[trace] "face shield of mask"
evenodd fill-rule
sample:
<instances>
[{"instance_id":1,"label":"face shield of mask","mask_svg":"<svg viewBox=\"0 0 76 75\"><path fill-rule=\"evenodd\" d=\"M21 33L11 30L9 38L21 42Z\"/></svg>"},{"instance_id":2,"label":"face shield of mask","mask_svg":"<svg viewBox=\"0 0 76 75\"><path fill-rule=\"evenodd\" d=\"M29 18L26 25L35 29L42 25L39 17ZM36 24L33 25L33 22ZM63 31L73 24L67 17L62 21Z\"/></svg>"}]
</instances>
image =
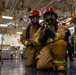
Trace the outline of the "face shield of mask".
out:
<instances>
[{"instance_id":1,"label":"face shield of mask","mask_svg":"<svg viewBox=\"0 0 76 75\"><path fill-rule=\"evenodd\" d=\"M55 23L56 19L55 15L53 14L46 14L44 20L45 18L45 21L50 23L53 24Z\"/></svg>"},{"instance_id":2,"label":"face shield of mask","mask_svg":"<svg viewBox=\"0 0 76 75\"><path fill-rule=\"evenodd\" d=\"M39 17L38 16L34 16L32 17L31 18L31 23L34 25L39 24Z\"/></svg>"}]
</instances>

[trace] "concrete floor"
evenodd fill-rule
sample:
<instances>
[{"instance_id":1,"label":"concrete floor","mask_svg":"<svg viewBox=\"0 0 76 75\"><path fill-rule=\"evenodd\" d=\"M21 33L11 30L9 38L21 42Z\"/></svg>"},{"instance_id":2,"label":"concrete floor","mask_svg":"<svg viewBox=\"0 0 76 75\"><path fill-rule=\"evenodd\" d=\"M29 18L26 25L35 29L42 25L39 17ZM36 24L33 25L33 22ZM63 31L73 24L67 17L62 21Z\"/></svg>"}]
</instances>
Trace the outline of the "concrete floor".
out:
<instances>
[{"instance_id":1,"label":"concrete floor","mask_svg":"<svg viewBox=\"0 0 76 75\"><path fill-rule=\"evenodd\" d=\"M66 69L65 73L62 73L60 72L56 74L54 71L54 73L50 71L52 70L46 70L48 71L44 70L46 71L42 70L43 71L38 70L34 69L36 68L29 67L25 67L23 62L25 61L19 60L12 60L14 61L7 60L3 60L3 65L0 65L0 75L76 75L76 61L67 61L66 64Z\"/></svg>"}]
</instances>

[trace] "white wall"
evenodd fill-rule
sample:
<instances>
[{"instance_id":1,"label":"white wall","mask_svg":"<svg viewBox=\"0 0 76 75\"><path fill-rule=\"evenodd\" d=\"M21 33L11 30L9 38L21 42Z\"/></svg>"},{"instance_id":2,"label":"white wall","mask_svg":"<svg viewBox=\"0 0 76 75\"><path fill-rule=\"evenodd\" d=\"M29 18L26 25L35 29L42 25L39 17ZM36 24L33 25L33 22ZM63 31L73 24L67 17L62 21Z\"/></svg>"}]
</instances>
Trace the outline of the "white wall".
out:
<instances>
[{"instance_id":1,"label":"white wall","mask_svg":"<svg viewBox=\"0 0 76 75\"><path fill-rule=\"evenodd\" d=\"M69 29L72 35L74 32L74 27L70 27Z\"/></svg>"},{"instance_id":2,"label":"white wall","mask_svg":"<svg viewBox=\"0 0 76 75\"><path fill-rule=\"evenodd\" d=\"M20 35L15 34L17 35L12 34L14 35L4 35L4 39L3 44L4 45L16 46L20 46L20 48L21 50L24 46L21 44L20 39ZM1 33L0 35L0 38L2 37ZM0 40L0 44L1 44L1 40Z\"/></svg>"}]
</instances>

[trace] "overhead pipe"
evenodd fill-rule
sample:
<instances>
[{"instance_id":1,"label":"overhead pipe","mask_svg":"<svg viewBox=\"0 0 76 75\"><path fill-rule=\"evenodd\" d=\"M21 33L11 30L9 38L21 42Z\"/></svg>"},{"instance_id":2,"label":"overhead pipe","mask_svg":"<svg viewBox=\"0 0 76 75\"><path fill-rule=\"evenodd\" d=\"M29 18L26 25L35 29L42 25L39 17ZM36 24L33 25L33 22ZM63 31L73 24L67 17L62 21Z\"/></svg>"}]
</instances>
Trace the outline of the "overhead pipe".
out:
<instances>
[{"instance_id":1,"label":"overhead pipe","mask_svg":"<svg viewBox=\"0 0 76 75\"><path fill-rule=\"evenodd\" d=\"M5 7L6 9L10 0L7 0L6 3Z\"/></svg>"},{"instance_id":2,"label":"overhead pipe","mask_svg":"<svg viewBox=\"0 0 76 75\"><path fill-rule=\"evenodd\" d=\"M13 0L13 4L11 5L10 10L12 9L14 5L16 0Z\"/></svg>"},{"instance_id":3,"label":"overhead pipe","mask_svg":"<svg viewBox=\"0 0 76 75\"><path fill-rule=\"evenodd\" d=\"M42 0L41 0L35 5L36 6L32 8L32 10L36 8L39 4L41 1L44 1ZM26 11L26 9L24 12L24 16ZM31 2L30 1L30 3L31 3ZM27 10L28 10L28 9L27 8Z\"/></svg>"},{"instance_id":4,"label":"overhead pipe","mask_svg":"<svg viewBox=\"0 0 76 75\"><path fill-rule=\"evenodd\" d=\"M16 1L10 14L12 14L18 2L18 0L16 0Z\"/></svg>"},{"instance_id":5,"label":"overhead pipe","mask_svg":"<svg viewBox=\"0 0 76 75\"><path fill-rule=\"evenodd\" d=\"M39 7L39 4L44 0L41 0L35 5L36 6L32 8L35 9L38 5Z\"/></svg>"},{"instance_id":6,"label":"overhead pipe","mask_svg":"<svg viewBox=\"0 0 76 75\"><path fill-rule=\"evenodd\" d=\"M56 1L56 0L52 0L49 4L39 10L41 10L42 13L46 7L47 8L49 5L54 4L52 3Z\"/></svg>"},{"instance_id":7,"label":"overhead pipe","mask_svg":"<svg viewBox=\"0 0 76 75\"><path fill-rule=\"evenodd\" d=\"M75 11L76 13L76 0L74 0Z\"/></svg>"}]
</instances>

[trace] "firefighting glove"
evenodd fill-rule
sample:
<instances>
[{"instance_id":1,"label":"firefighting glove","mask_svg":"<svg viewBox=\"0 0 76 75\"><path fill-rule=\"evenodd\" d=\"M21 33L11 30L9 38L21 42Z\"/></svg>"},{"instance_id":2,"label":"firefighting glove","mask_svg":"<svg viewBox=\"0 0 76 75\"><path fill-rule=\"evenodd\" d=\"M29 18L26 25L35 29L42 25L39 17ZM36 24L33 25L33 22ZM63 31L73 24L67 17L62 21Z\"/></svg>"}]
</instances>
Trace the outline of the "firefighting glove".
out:
<instances>
[{"instance_id":1,"label":"firefighting glove","mask_svg":"<svg viewBox=\"0 0 76 75\"><path fill-rule=\"evenodd\" d=\"M44 43L45 42L46 42L48 38L54 38L55 37L55 33L50 30L46 30L44 35L43 35L39 37L39 41Z\"/></svg>"},{"instance_id":2,"label":"firefighting glove","mask_svg":"<svg viewBox=\"0 0 76 75\"><path fill-rule=\"evenodd\" d=\"M55 37L55 33L52 31L48 29L48 30L45 31L45 36L48 38L54 38Z\"/></svg>"},{"instance_id":3,"label":"firefighting glove","mask_svg":"<svg viewBox=\"0 0 76 75\"><path fill-rule=\"evenodd\" d=\"M39 40L41 43L45 43L46 42L48 38L44 35L43 35L39 37Z\"/></svg>"}]
</instances>

